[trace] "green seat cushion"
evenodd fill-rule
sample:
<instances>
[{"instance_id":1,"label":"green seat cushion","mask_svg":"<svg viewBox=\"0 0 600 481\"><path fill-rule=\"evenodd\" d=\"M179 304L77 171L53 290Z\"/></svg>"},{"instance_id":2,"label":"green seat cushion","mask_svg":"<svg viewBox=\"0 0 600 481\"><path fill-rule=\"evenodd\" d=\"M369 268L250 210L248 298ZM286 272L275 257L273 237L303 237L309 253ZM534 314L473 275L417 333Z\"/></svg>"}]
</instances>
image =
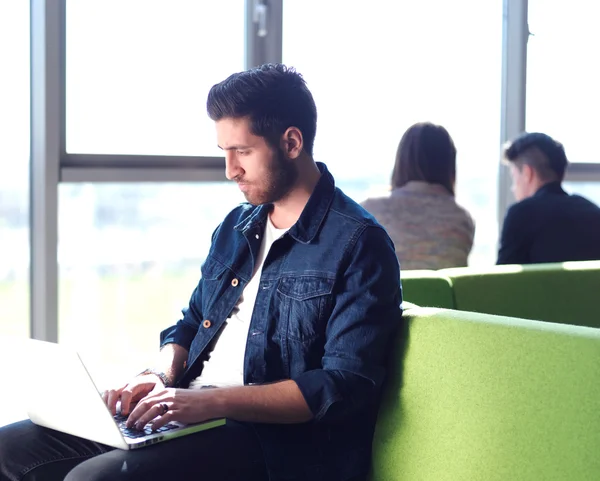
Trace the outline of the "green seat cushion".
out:
<instances>
[{"instance_id":1,"label":"green seat cushion","mask_svg":"<svg viewBox=\"0 0 600 481\"><path fill-rule=\"evenodd\" d=\"M403 299L414 304L425 307L455 308L451 282L448 277L442 275L435 271L427 270L408 270L406 271L401 271L401 276Z\"/></svg>"},{"instance_id":2,"label":"green seat cushion","mask_svg":"<svg viewBox=\"0 0 600 481\"><path fill-rule=\"evenodd\" d=\"M600 330L577 326L547 323L457 311L415 308L407 311L408 338L405 349L400 339L384 391L374 439L372 481L509 481L555 480L586 481L600 479Z\"/></svg>"},{"instance_id":3,"label":"green seat cushion","mask_svg":"<svg viewBox=\"0 0 600 481\"><path fill-rule=\"evenodd\" d=\"M542 264L519 266L515 265L497 266L487 269L458 268L442 270L438 272L450 278L454 292L455 308L461 310L480 312L553 322L564 323L594 327L600 327L600 310L597 303L600 298L600 261L587 261L556 264Z\"/></svg>"}]
</instances>

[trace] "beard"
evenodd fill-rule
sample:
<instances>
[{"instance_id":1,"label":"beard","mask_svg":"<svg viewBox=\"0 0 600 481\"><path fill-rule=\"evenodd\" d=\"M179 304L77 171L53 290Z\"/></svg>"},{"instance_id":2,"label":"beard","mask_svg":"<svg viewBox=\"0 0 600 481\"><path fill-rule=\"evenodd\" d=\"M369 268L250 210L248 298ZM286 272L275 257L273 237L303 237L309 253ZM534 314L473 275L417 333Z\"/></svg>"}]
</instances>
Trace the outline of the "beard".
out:
<instances>
[{"instance_id":1,"label":"beard","mask_svg":"<svg viewBox=\"0 0 600 481\"><path fill-rule=\"evenodd\" d=\"M277 148L274 153L272 160L267 173L260 183L255 191L245 192L244 195L249 203L255 205L259 205L273 203L285 198L296 183L298 178L298 170L295 162L289 161L281 148Z\"/></svg>"}]
</instances>

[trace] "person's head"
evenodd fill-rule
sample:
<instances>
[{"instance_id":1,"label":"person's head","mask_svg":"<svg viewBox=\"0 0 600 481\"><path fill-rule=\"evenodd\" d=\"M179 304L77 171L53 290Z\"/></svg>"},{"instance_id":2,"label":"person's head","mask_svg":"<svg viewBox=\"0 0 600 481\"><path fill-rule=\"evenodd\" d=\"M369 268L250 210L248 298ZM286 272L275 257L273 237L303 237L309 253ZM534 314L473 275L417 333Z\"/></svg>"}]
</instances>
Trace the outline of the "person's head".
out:
<instances>
[{"instance_id":1,"label":"person's head","mask_svg":"<svg viewBox=\"0 0 600 481\"><path fill-rule=\"evenodd\" d=\"M226 152L226 178L238 182L248 201L256 205L278 201L285 197L297 182L300 162L312 161L312 153L316 129L317 113L314 100L302 76L293 69L280 64L267 64L260 67L234 74L211 88L207 101L208 116L216 122L218 144Z\"/></svg>"},{"instance_id":2,"label":"person's head","mask_svg":"<svg viewBox=\"0 0 600 481\"><path fill-rule=\"evenodd\" d=\"M392 188L398 188L411 181L421 181L443 185L453 196L456 176L456 149L452 139L444 127L428 122L422 122L412 126L404 133L398 146L395 164L392 175Z\"/></svg>"},{"instance_id":3,"label":"person's head","mask_svg":"<svg viewBox=\"0 0 600 481\"><path fill-rule=\"evenodd\" d=\"M510 169L512 180L512 189L517 202L533 195L542 186L550 182L562 181L568 162L563 145L544 133L524 133L505 145L503 156Z\"/></svg>"}]
</instances>

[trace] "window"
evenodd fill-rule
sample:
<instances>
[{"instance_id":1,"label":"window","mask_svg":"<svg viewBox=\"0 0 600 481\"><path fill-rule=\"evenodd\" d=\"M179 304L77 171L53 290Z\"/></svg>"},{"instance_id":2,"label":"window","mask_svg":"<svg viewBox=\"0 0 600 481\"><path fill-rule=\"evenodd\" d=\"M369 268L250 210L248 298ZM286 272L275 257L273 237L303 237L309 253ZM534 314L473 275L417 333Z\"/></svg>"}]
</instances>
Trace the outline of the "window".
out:
<instances>
[{"instance_id":1,"label":"window","mask_svg":"<svg viewBox=\"0 0 600 481\"><path fill-rule=\"evenodd\" d=\"M190 155L221 156L216 144L213 124L206 114L206 96L211 86L236 71L243 70L245 37L244 0L226 0L211 2L192 0L167 1L163 0L67 0L66 53L66 150L71 153L105 154Z\"/></svg>"},{"instance_id":2,"label":"window","mask_svg":"<svg viewBox=\"0 0 600 481\"><path fill-rule=\"evenodd\" d=\"M564 190L570 194L577 194L582 196L595 203L596 205L600 206L600 183L596 182L564 182L563 185Z\"/></svg>"},{"instance_id":3,"label":"window","mask_svg":"<svg viewBox=\"0 0 600 481\"><path fill-rule=\"evenodd\" d=\"M145 183L62 183L59 189L59 342L76 345L100 383L113 381L116 374L129 376L149 365L157 352L160 331L178 321L200 276L200 266L209 248L212 232L227 213L244 199L234 183ZM245 0L227 0L215 2L148 0L66 0L66 151L71 154L105 154L205 156L220 156L213 122L206 115L206 97L211 86L245 67Z\"/></svg>"},{"instance_id":4,"label":"window","mask_svg":"<svg viewBox=\"0 0 600 481\"><path fill-rule=\"evenodd\" d=\"M597 126L597 113L600 108L600 71L597 67L597 46L600 42L600 32L597 27L596 5L584 0L575 0L571 2L551 2L540 0L529 0L528 20L531 34L528 45L527 88L527 130L545 132L564 144L567 156L571 162L600 162L600 155L596 146Z\"/></svg>"},{"instance_id":5,"label":"window","mask_svg":"<svg viewBox=\"0 0 600 481\"><path fill-rule=\"evenodd\" d=\"M414 123L428 120L445 126L453 137L458 151L457 180L457 200L470 211L476 222L475 245L469 261L471 265L495 263L497 237L496 200L500 134L502 19L502 0L481 2L476 0L403 2L376 0L367 4L343 1L285 0L283 23L283 61L304 75L317 103L319 122L315 146L315 158L328 164L340 187L358 202L374 191L388 188L398 143L405 130ZM306 25L310 25L310 35L306 35Z\"/></svg>"},{"instance_id":6,"label":"window","mask_svg":"<svg viewBox=\"0 0 600 481\"><path fill-rule=\"evenodd\" d=\"M0 244L2 251L0 258L0 336L12 336L25 337L29 335L29 229L28 225L29 137L29 2L18 0L0 1L0 62L2 66L2 79L0 85Z\"/></svg>"},{"instance_id":7,"label":"window","mask_svg":"<svg viewBox=\"0 0 600 481\"><path fill-rule=\"evenodd\" d=\"M180 183L152 184L83 184L61 184L59 192L59 265L60 273L59 342L76 346L89 364L94 377L101 383L120 375L130 376L150 365L158 351L160 331L179 320L200 277L200 266L207 254L213 232L227 213L244 199L235 183L186 184Z\"/></svg>"}]
</instances>

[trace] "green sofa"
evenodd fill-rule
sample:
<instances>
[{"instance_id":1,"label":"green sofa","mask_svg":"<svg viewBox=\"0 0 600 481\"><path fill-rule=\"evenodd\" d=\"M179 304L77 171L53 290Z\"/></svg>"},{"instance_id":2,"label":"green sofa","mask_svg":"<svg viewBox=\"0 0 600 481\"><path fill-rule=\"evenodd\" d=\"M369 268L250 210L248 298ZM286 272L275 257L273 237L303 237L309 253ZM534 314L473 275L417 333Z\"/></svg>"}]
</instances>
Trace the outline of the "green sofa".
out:
<instances>
[{"instance_id":1,"label":"green sofa","mask_svg":"<svg viewBox=\"0 0 600 481\"><path fill-rule=\"evenodd\" d=\"M562 323L600 328L600 261L575 262L548 264L492 266L484 269L468 268L443 269L438 271L426 270L402 271L403 299L421 306L446 308Z\"/></svg>"},{"instance_id":2,"label":"green sofa","mask_svg":"<svg viewBox=\"0 0 600 481\"><path fill-rule=\"evenodd\" d=\"M385 388L373 445L374 460L371 481L588 481L600 479L600 330L563 324L548 323L443 309L413 308L405 312L406 325L400 337Z\"/></svg>"},{"instance_id":3,"label":"green sofa","mask_svg":"<svg viewBox=\"0 0 600 481\"><path fill-rule=\"evenodd\" d=\"M545 264L496 266L485 269L462 268L444 269L436 272L441 278L450 280L454 298L454 309L486 313L593 327L600 327L600 261L586 261L554 264ZM432 294L431 300L436 302L437 294Z\"/></svg>"},{"instance_id":4,"label":"green sofa","mask_svg":"<svg viewBox=\"0 0 600 481\"><path fill-rule=\"evenodd\" d=\"M410 302L421 306L445 308L455 308L454 301L454 295L452 289L452 284L449 278L432 270L408 270L406 271L401 271L401 277L403 293L403 298Z\"/></svg>"}]
</instances>

